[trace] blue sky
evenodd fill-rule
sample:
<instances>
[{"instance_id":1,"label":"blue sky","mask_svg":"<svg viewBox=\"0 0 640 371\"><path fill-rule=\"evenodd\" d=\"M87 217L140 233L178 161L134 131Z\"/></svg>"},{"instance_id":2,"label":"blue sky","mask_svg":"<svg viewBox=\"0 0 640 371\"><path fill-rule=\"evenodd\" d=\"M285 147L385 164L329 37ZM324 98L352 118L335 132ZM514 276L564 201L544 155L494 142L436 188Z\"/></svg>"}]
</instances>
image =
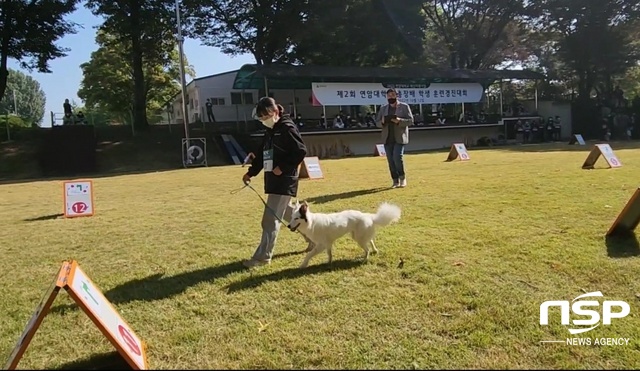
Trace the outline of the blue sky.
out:
<instances>
[{"instance_id":1,"label":"blue sky","mask_svg":"<svg viewBox=\"0 0 640 371\"><path fill-rule=\"evenodd\" d=\"M94 41L97 26L101 25L101 19L92 15L90 11L80 6L69 18L82 26L76 34L66 36L58 41L58 45L71 49L68 53L67 57L56 59L50 62L51 73L49 74L23 72L30 75L39 82L46 95L46 104L45 115L42 126L50 127L50 112L62 112L62 104L66 98L82 103L77 94L82 77L80 64L88 61L92 52L96 50L97 46ZM245 64L255 62L251 55L242 55L233 58L222 53L216 48L201 46L199 41L186 39L184 45L184 51L190 64L194 66L197 76L199 77L236 69ZM9 68L21 70L15 60L9 60Z\"/></svg>"}]
</instances>

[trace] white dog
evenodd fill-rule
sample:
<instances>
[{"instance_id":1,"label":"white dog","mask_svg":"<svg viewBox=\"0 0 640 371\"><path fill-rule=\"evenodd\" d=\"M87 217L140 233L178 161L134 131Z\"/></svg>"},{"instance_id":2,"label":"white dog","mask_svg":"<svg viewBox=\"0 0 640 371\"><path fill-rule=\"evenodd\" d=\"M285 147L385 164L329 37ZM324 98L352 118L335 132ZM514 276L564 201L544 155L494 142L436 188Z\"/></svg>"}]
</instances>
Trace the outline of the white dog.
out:
<instances>
[{"instance_id":1,"label":"white dog","mask_svg":"<svg viewBox=\"0 0 640 371\"><path fill-rule=\"evenodd\" d=\"M376 214L366 213L355 210L348 210L337 213L325 214L311 212L309 206L306 202L300 203L297 200L288 228L292 231L300 230L315 246L306 256L301 264L301 268L305 268L313 257L322 251L327 250L329 264L332 260L332 246L335 241L349 232L353 240L357 242L364 251L364 260L368 259L370 251L369 244L375 254L378 251L374 243L375 230L376 226L386 226L399 220L401 215L401 210L398 206L387 203L380 204Z\"/></svg>"}]
</instances>

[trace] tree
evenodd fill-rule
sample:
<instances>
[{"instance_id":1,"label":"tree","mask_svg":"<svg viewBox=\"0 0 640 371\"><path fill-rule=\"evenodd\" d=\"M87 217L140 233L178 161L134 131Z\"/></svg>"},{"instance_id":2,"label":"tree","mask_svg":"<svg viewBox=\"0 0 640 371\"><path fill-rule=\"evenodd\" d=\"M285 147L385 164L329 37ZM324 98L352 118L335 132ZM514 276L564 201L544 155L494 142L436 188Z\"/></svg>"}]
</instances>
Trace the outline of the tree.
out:
<instances>
[{"instance_id":1,"label":"tree","mask_svg":"<svg viewBox=\"0 0 640 371\"><path fill-rule=\"evenodd\" d=\"M84 102L86 108L95 111L108 112L115 119L126 121L134 114L134 103L131 98L135 93L136 86L133 77L135 73L131 58L129 49L125 46L118 44L116 36L100 31L95 38L99 48L91 54L91 59L80 66L83 73L83 77L78 95ZM180 91L179 57L175 46L167 60L146 60L143 69L143 75L144 99L146 108L145 117L162 109L165 103ZM195 77L194 67L189 66L185 55L186 71L187 76Z\"/></svg>"},{"instance_id":2,"label":"tree","mask_svg":"<svg viewBox=\"0 0 640 371\"><path fill-rule=\"evenodd\" d=\"M610 1L586 0L544 0L538 3L542 12L542 23L549 24L548 28L560 35L559 39L554 44L558 52L558 56L572 74L576 77L579 97L589 100L594 90L598 90L599 95L605 99L612 94L614 77L622 75L639 60L638 43L633 41L638 30L636 21L640 6L638 0L614 0Z\"/></svg>"},{"instance_id":3,"label":"tree","mask_svg":"<svg viewBox=\"0 0 640 371\"><path fill-rule=\"evenodd\" d=\"M423 19L419 15L420 7L417 3L408 1L391 3L387 0L327 0L322 2L311 2L303 27L304 32L298 32L294 38L295 44L294 48L296 59L304 64L356 66L375 66L418 62L423 53Z\"/></svg>"},{"instance_id":4,"label":"tree","mask_svg":"<svg viewBox=\"0 0 640 371\"><path fill-rule=\"evenodd\" d=\"M473 69L480 69L491 68L510 60L519 61L528 57L528 46L526 42L530 34L531 30L527 28L525 20L532 16L533 6L531 1L525 0L431 0L420 1L426 20L427 29L447 46L449 53L450 68Z\"/></svg>"},{"instance_id":5,"label":"tree","mask_svg":"<svg viewBox=\"0 0 640 371\"><path fill-rule=\"evenodd\" d=\"M66 34L75 33L76 24L65 19L65 17L76 9L77 0L40 0L36 1L18 0L5 0L0 2L0 99L4 98L8 75L8 57L17 60L23 68L30 70L36 70L43 73L51 72L47 63L53 59L66 56L67 49L54 44Z\"/></svg>"},{"instance_id":6,"label":"tree","mask_svg":"<svg viewBox=\"0 0 640 371\"><path fill-rule=\"evenodd\" d=\"M173 1L167 0L87 0L87 7L96 15L104 17L105 21L100 28L101 32L114 36L105 40L105 44L110 44L110 48L120 48L122 53L126 53L126 62L130 67L131 74L127 76L133 80L133 88L130 93L134 124L137 129L144 129L148 127L147 112L148 80L145 76L145 65L156 66L166 66L176 45L174 36L175 22L175 5Z\"/></svg>"},{"instance_id":7,"label":"tree","mask_svg":"<svg viewBox=\"0 0 640 371\"><path fill-rule=\"evenodd\" d=\"M72 111L77 114L82 112L84 116L87 123L91 125L98 126L103 126L108 125L112 123L117 122L115 117L109 112L104 110L99 106L88 107L78 103L74 99L70 102L72 109Z\"/></svg>"},{"instance_id":8,"label":"tree","mask_svg":"<svg viewBox=\"0 0 640 371\"><path fill-rule=\"evenodd\" d=\"M0 114L4 114L17 112L18 116L29 125L40 125L44 116L46 100L45 95L38 82L30 76L18 71L9 69L6 87L7 94L0 102ZM15 102L18 107L14 107L14 93L15 95Z\"/></svg>"},{"instance_id":9,"label":"tree","mask_svg":"<svg viewBox=\"0 0 640 371\"><path fill-rule=\"evenodd\" d=\"M303 30L303 26L308 14L308 0L250 0L246 1L224 0L185 0L185 7L189 36L200 40L206 45L220 48L222 52L231 55L236 55L248 53L253 55L257 64L264 65L276 62L284 63L294 61L291 52L294 45L294 38Z\"/></svg>"},{"instance_id":10,"label":"tree","mask_svg":"<svg viewBox=\"0 0 640 371\"><path fill-rule=\"evenodd\" d=\"M637 97L640 97L640 65L636 65L628 70L624 75L618 78L617 82L620 87L624 92L627 99L632 100Z\"/></svg>"}]
</instances>

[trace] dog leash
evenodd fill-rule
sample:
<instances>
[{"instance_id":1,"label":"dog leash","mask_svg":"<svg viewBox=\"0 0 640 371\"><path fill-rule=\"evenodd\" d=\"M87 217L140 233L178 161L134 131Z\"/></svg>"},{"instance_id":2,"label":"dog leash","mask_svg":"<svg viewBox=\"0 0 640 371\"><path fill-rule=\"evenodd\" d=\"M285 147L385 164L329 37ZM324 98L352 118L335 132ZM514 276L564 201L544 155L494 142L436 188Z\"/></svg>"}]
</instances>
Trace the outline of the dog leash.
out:
<instances>
[{"instance_id":1,"label":"dog leash","mask_svg":"<svg viewBox=\"0 0 640 371\"><path fill-rule=\"evenodd\" d=\"M264 205L266 209L270 211L273 216L277 218L278 222L279 221L286 226L288 223L284 221L281 217L279 217L275 211L271 208L260 194L260 193L253 188L250 183L246 182L244 186L238 189L231 191L230 194L236 194L243 190L243 189L248 188L250 189L257 195ZM309 239L304 234L297 229L296 228L296 232L300 233L302 235L307 239Z\"/></svg>"}]
</instances>

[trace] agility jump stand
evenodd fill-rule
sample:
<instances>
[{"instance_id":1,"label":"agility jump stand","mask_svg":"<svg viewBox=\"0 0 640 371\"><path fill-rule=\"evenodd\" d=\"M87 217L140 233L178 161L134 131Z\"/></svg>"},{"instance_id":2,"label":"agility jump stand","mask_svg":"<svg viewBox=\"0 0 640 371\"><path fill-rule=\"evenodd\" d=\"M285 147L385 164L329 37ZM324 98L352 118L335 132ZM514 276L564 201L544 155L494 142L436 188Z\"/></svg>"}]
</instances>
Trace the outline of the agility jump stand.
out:
<instances>
[{"instance_id":1,"label":"agility jump stand","mask_svg":"<svg viewBox=\"0 0 640 371\"><path fill-rule=\"evenodd\" d=\"M607 232L606 237L623 237L630 236L640 223L640 186L634 193Z\"/></svg>"},{"instance_id":2,"label":"agility jump stand","mask_svg":"<svg viewBox=\"0 0 640 371\"><path fill-rule=\"evenodd\" d=\"M385 157L386 157L386 150L384 144L376 144L374 150L374 156Z\"/></svg>"},{"instance_id":3,"label":"agility jump stand","mask_svg":"<svg viewBox=\"0 0 640 371\"><path fill-rule=\"evenodd\" d=\"M582 146L586 145L586 143L583 138L581 134L575 134L571 136L571 137L568 144L571 145L575 145L573 144L577 143Z\"/></svg>"},{"instance_id":4,"label":"agility jump stand","mask_svg":"<svg viewBox=\"0 0 640 371\"><path fill-rule=\"evenodd\" d=\"M323 172L320 166L319 158L314 156L315 157L305 157L299 168L299 178L303 179L307 178L312 180L317 179L323 179L324 177Z\"/></svg>"},{"instance_id":5,"label":"agility jump stand","mask_svg":"<svg viewBox=\"0 0 640 371\"><path fill-rule=\"evenodd\" d=\"M458 158L462 161L466 161L470 160L470 157L467 151L466 147L464 143L453 143L448 154L448 156L445 162L450 162L455 160Z\"/></svg>"},{"instance_id":6,"label":"agility jump stand","mask_svg":"<svg viewBox=\"0 0 640 371\"><path fill-rule=\"evenodd\" d=\"M618 168L622 166L621 162L619 160L615 155L610 145L605 143L606 144L596 144L590 152L582 166L582 169L594 169L594 166L601 154L610 168Z\"/></svg>"},{"instance_id":7,"label":"agility jump stand","mask_svg":"<svg viewBox=\"0 0 640 371\"><path fill-rule=\"evenodd\" d=\"M25 328L5 365L4 369L15 370L38 328L49 311L51 306L60 290L64 288L74 301L85 313L117 350L133 370L148 370L147 348L146 343L140 339L92 281L81 269L75 260L64 261L55 277Z\"/></svg>"}]
</instances>

